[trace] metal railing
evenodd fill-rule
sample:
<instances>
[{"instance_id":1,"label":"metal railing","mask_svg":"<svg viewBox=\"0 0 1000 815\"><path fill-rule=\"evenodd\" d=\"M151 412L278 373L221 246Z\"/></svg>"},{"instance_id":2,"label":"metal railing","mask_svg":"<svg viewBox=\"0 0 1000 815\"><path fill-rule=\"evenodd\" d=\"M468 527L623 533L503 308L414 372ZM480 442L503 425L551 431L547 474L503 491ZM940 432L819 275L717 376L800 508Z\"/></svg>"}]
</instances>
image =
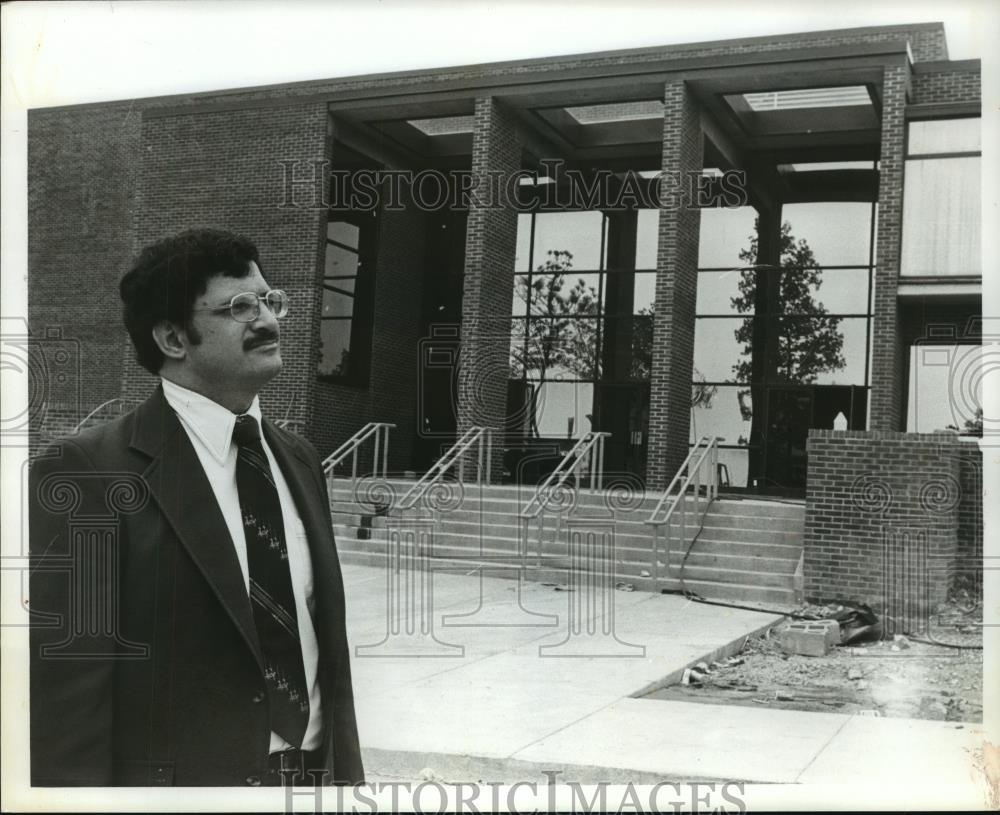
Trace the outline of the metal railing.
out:
<instances>
[{"instance_id":1,"label":"metal railing","mask_svg":"<svg viewBox=\"0 0 1000 815\"><path fill-rule=\"evenodd\" d=\"M461 483L465 481L466 454L475 446L477 450L476 483L490 484L492 465L492 455L493 429L475 426L468 429L402 497L396 505L395 509L404 510L411 509L434 485L442 480L449 470L456 468L457 481Z\"/></svg>"},{"instance_id":2,"label":"metal railing","mask_svg":"<svg viewBox=\"0 0 1000 815\"><path fill-rule=\"evenodd\" d=\"M571 487L574 500L579 491L581 481L587 478L591 493L600 490L603 485L604 453L605 440L611 433L595 431L584 435L563 458L544 482L540 485L519 515L522 526L522 536L523 544L521 552L522 567L527 565L527 546L531 521L537 519L538 526L536 564L541 564L544 533L544 521L543 510L552 505L554 496L563 509L576 503L568 500L563 488L570 476L575 476ZM558 535L562 512L557 514L556 534Z\"/></svg>"},{"instance_id":3,"label":"metal railing","mask_svg":"<svg viewBox=\"0 0 1000 815\"><path fill-rule=\"evenodd\" d=\"M686 543L689 524L694 533L693 540L700 531L708 508L718 495L718 438L705 436L693 447L656 505L649 518L644 523L652 527L653 540L650 573L654 584L659 578L660 529L666 525L665 576L669 578L670 562L670 542L675 519L679 528L679 540L682 546ZM694 508L689 510L689 495L694 495ZM703 489L706 500L703 509L701 503ZM693 514L689 521L689 511Z\"/></svg>"},{"instance_id":4,"label":"metal railing","mask_svg":"<svg viewBox=\"0 0 1000 815\"><path fill-rule=\"evenodd\" d=\"M74 428L74 432L78 432L93 424L99 424L122 416L141 404L141 400L127 399L117 396L102 403L88 413Z\"/></svg>"},{"instance_id":5,"label":"metal railing","mask_svg":"<svg viewBox=\"0 0 1000 815\"><path fill-rule=\"evenodd\" d=\"M371 422L365 425L326 458L322 464L323 471L328 480L334 478L334 468L351 455L351 481L353 486L358 480L358 453L360 446L370 439L375 440L372 460L373 468L372 475L386 479L390 430L396 428L395 423Z\"/></svg>"},{"instance_id":6,"label":"metal railing","mask_svg":"<svg viewBox=\"0 0 1000 815\"><path fill-rule=\"evenodd\" d=\"M301 435L303 433L305 426L305 420L299 419L287 419L283 418L274 421L275 426Z\"/></svg>"}]
</instances>

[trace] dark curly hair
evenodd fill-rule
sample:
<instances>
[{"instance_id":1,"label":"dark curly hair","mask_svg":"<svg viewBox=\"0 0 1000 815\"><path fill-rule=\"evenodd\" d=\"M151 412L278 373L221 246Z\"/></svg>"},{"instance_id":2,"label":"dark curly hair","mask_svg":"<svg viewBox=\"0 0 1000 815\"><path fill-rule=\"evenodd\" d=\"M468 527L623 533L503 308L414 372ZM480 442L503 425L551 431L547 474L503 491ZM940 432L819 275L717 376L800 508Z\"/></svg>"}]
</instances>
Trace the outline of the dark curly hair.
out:
<instances>
[{"instance_id":1,"label":"dark curly hair","mask_svg":"<svg viewBox=\"0 0 1000 815\"><path fill-rule=\"evenodd\" d=\"M153 374L157 374L165 358L153 339L152 328L164 319L190 330L193 305L196 298L205 292L210 279L218 275L239 278L249 275L251 262L259 263L258 249L250 240L242 236L221 230L201 228L188 230L145 247L130 270L122 278L119 289L123 305L123 318L141 365ZM196 344L199 340L196 334L192 339Z\"/></svg>"}]
</instances>

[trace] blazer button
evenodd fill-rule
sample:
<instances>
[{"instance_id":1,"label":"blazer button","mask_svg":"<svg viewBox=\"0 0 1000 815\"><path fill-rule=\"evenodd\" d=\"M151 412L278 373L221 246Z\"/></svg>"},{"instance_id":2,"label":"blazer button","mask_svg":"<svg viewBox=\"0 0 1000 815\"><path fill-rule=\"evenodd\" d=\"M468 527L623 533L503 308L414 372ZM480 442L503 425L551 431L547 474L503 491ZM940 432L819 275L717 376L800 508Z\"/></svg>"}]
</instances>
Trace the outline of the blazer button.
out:
<instances>
[{"instance_id":1,"label":"blazer button","mask_svg":"<svg viewBox=\"0 0 1000 815\"><path fill-rule=\"evenodd\" d=\"M259 691L254 694L251 701L255 704L260 704L265 700L266 696L265 691Z\"/></svg>"},{"instance_id":2,"label":"blazer button","mask_svg":"<svg viewBox=\"0 0 1000 815\"><path fill-rule=\"evenodd\" d=\"M252 786L258 786L261 784L261 780L259 776L253 775L249 775L245 780L247 785Z\"/></svg>"}]
</instances>

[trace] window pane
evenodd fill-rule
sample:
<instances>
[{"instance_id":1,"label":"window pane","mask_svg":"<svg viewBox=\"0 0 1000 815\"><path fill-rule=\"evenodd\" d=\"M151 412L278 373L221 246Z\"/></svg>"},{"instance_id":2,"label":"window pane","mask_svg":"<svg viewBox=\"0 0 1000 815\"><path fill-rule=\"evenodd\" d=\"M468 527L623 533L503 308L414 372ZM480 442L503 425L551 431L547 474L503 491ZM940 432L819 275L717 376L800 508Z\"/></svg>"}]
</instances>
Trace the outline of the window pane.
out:
<instances>
[{"instance_id":1,"label":"window pane","mask_svg":"<svg viewBox=\"0 0 1000 815\"><path fill-rule=\"evenodd\" d=\"M545 437L578 439L592 430L590 416L593 412L593 385L589 383L577 383L544 382L534 384L539 388L535 418L539 435Z\"/></svg>"},{"instance_id":2,"label":"window pane","mask_svg":"<svg viewBox=\"0 0 1000 815\"><path fill-rule=\"evenodd\" d=\"M521 272L531 271L530 247L531 227L532 215L527 213L518 214L514 271Z\"/></svg>"},{"instance_id":3,"label":"window pane","mask_svg":"<svg viewBox=\"0 0 1000 815\"><path fill-rule=\"evenodd\" d=\"M750 343L753 319L748 318L702 318L696 320L694 357L695 379L702 378L708 381L730 382L739 381L733 367L742 363L747 375L740 378L749 379L750 354L742 352ZM737 331L741 336L737 340Z\"/></svg>"},{"instance_id":4,"label":"window pane","mask_svg":"<svg viewBox=\"0 0 1000 815\"><path fill-rule=\"evenodd\" d=\"M650 314L653 310L655 295L655 285L656 277L655 273L635 273L634 291L632 313L635 314Z\"/></svg>"},{"instance_id":5,"label":"window pane","mask_svg":"<svg viewBox=\"0 0 1000 815\"><path fill-rule=\"evenodd\" d=\"M318 367L319 375L344 375L348 373L351 326L351 320L322 320L320 332L320 361Z\"/></svg>"},{"instance_id":6,"label":"window pane","mask_svg":"<svg viewBox=\"0 0 1000 815\"><path fill-rule=\"evenodd\" d=\"M600 274L578 274L570 272L550 274L534 274L531 279L530 294L531 314L549 317L562 317L580 315L595 315L598 311Z\"/></svg>"},{"instance_id":7,"label":"window pane","mask_svg":"<svg viewBox=\"0 0 1000 815\"><path fill-rule=\"evenodd\" d=\"M658 242L659 209L643 209L638 212L638 217L635 265L635 269L643 269L656 270Z\"/></svg>"},{"instance_id":8,"label":"window pane","mask_svg":"<svg viewBox=\"0 0 1000 815\"><path fill-rule=\"evenodd\" d=\"M511 316L522 316L527 314L527 306L529 298L529 277L526 275L515 275L514 282Z\"/></svg>"},{"instance_id":9,"label":"window pane","mask_svg":"<svg viewBox=\"0 0 1000 815\"><path fill-rule=\"evenodd\" d=\"M812 304L819 304L825 307L827 313L835 313L868 314L868 270L827 269L786 272L782 274L781 288L779 296L785 308L785 313L812 313Z\"/></svg>"},{"instance_id":10,"label":"window pane","mask_svg":"<svg viewBox=\"0 0 1000 815\"><path fill-rule=\"evenodd\" d=\"M511 324L510 367L510 378L523 378L525 371L525 363L527 351L525 337L525 327L526 319L512 319Z\"/></svg>"},{"instance_id":11,"label":"window pane","mask_svg":"<svg viewBox=\"0 0 1000 815\"><path fill-rule=\"evenodd\" d=\"M746 449L719 448L718 453L718 462L720 473L720 486L727 486L735 488L746 488L748 484L749 460L750 451Z\"/></svg>"},{"instance_id":12,"label":"window pane","mask_svg":"<svg viewBox=\"0 0 1000 815\"><path fill-rule=\"evenodd\" d=\"M358 263L359 255L355 252L343 248L334 244L328 243L326 247L325 268L325 276L332 276L340 275L353 276L358 273Z\"/></svg>"},{"instance_id":13,"label":"window pane","mask_svg":"<svg viewBox=\"0 0 1000 815\"><path fill-rule=\"evenodd\" d=\"M360 231L359 227L354 224L342 221L331 221L328 225L327 234L328 238L343 244L357 251Z\"/></svg>"},{"instance_id":14,"label":"window pane","mask_svg":"<svg viewBox=\"0 0 1000 815\"><path fill-rule=\"evenodd\" d=\"M914 121L909 124L909 134L908 151L910 155L942 153L971 152L981 151L981 118L963 118L928 121Z\"/></svg>"},{"instance_id":15,"label":"window pane","mask_svg":"<svg viewBox=\"0 0 1000 815\"><path fill-rule=\"evenodd\" d=\"M901 260L901 274L938 276L955 275L982 275L980 254L981 238L980 159L976 157L906 161L903 218L903 242Z\"/></svg>"},{"instance_id":16,"label":"window pane","mask_svg":"<svg viewBox=\"0 0 1000 815\"><path fill-rule=\"evenodd\" d=\"M552 258L551 252L569 252L572 256L571 260L572 268L578 270L596 270L601 268L601 250L604 215L598 211L576 212L539 213L535 214L535 238L532 262L535 271Z\"/></svg>"},{"instance_id":17,"label":"window pane","mask_svg":"<svg viewBox=\"0 0 1000 815\"><path fill-rule=\"evenodd\" d=\"M756 274L751 271L739 271L735 270L723 272L698 272L697 310L698 314L721 314L726 315L737 313L736 308L732 305L732 301L740 297L739 285L744 276Z\"/></svg>"},{"instance_id":18,"label":"window pane","mask_svg":"<svg viewBox=\"0 0 1000 815\"><path fill-rule=\"evenodd\" d=\"M749 386L696 386L693 390L693 401L690 444L704 436L721 438L720 445L731 445L748 446L751 431L752 411L751 391Z\"/></svg>"},{"instance_id":19,"label":"window pane","mask_svg":"<svg viewBox=\"0 0 1000 815\"><path fill-rule=\"evenodd\" d=\"M601 366L600 374L603 381L646 381L650 380L652 351L653 317L636 317L634 318L606 319L603 324Z\"/></svg>"},{"instance_id":20,"label":"window pane","mask_svg":"<svg viewBox=\"0 0 1000 815\"><path fill-rule=\"evenodd\" d=\"M355 298L343 292L333 291L330 287L342 289L341 283L350 281L326 281L323 293L322 306L322 317L353 317Z\"/></svg>"},{"instance_id":21,"label":"window pane","mask_svg":"<svg viewBox=\"0 0 1000 815\"><path fill-rule=\"evenodd\" d=\"M984 376L979 375L982 362L983 347L978 345L915 345L910 348L910 372L907 432L929 432L946 429L949 425L966 431L966 422L974 422L982 405Z\"/></svg>"},{"instance_id":22,"label":"window pane","mask_svg":"<svg viewBox=\"0 0 1000 815\"><path fill-rule=\"evenodd\" d=\"M543 317L530 319L525 357L525 363L528 374L531 378L556 380L575 379L591 380L596 378L596 364L598 320L588 318L582 319L548 318Z\"/></svg>"},{"instance_id":23,"label":"window pane","mask_svg":"<svg viewBox=\"0 0 1000 815\"><path fill-rule=\"evenodd\" d=\"M784 205L782 209L782 221L790 224L790 232L782 253L782 264L800 261L802 253L801 240L805 242L819 266L869 265L869 254L872 204L865 202L813 202Z\"/></svg>"},{"instance_id":24,"label":"window pane","mask_svg":"<svg viewBox=\"0 0 1000 815\"><path fill-rule=\"evenodd\" d=\"M729 269L745 265L746 261L740 259L740 251L749 249L755 233L756 210L750 206L736 208L701 208L698 268L714 268Z\"/></svg>"},{"instance_id":25,"label":"window pane","mask_svg":"<svg viewBox=\"0 0 1000 815\"><path fill-rule=\"evenodd\" d=\"M775 383L836 385L865 385L867 318L805 317L781 317L776 327L778 331L777 356L770 364L769 381Z\"/></svg>"}]
</instances>

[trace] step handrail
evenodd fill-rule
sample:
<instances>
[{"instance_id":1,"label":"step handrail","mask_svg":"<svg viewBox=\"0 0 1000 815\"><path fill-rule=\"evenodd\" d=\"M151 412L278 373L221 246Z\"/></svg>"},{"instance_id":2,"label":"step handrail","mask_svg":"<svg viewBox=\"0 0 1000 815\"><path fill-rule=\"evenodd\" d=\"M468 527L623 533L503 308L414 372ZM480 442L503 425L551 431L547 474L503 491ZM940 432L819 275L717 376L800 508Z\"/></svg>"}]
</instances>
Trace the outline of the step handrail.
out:
<instances>
[{"instance_id":1,"label":"step handrail","mask_svg":"<svg viewBox=\"0 0 1000 815\"><path fill-rule=\"evenodd\" d=\"M122 397L115 397L105 401L93 409L81 420L77 424L74 429L74 434L84 429L91 420L107 409L115 408L115 412L111 415L121 415L128 410L141 404L141 400L129 399Z\"/></svg>"},{"instance_id":2,"label":"step handrail","mask_svg":"<svg viewBox=\"0 0 1000 815\"><path fill-rule=\"evenodd\" d=\"M386 478L390 430L396 428L396 424L381 422L369 422L356 432L339 447L326 457L322 463L322 470L327 479L334 477L334 468L346 459L348 455L352 455L352 473L351 478L352 484L356 483L357 477L358 451L361 445L374 436L373 473L375 477Z\"/></svg>"},{"instance_id":3,"label":"step handrail","mask_svg":"<svg viewBox=\"0 0 1000 815\"><path fill-rule=\"evenodd\" d=\"M603 483L604 439L611 436L609 432L593 431L583 436L566 454L549 476L535 491L532 497L520 514L520 518L526 520L537 517L544 507L549 494L563 485L568 477L576 472L589 454L590 474L590 490L595 491L601 489Z\"/></svg>"},{"instance_id":4,"label":"step handrail","mask_svg":"<svg viewBox=\"0 0 1000 815\"><path fill-rule=\"evenodd\" d=\"M465 475L465 454L476 444L478 454L476 477L477 483L483 481L487 485L491 484L493 428L478 426L471 426L461 436L402 497L395 507L400 510L409 510L436 484L442 481L446 473L457 464L458 481L463 483Z\"/></svg>"},{"instance_id":5,"label":"step handrail","mask_svg":"<svg viewBox=\"0 0 1000 815\"><path fill-rule=\"evenodd\" d=\"M704 518L709 507L718 495L718 443L720 439L716 437L703 436L692 448L648 518L643 523L651 527L653 540L650 573L655 585L659 578L659 531L662 526L667 525L665 570L669 578L670 526L676 513L679 517L680 539L683 544L687 537L688 515L686 496L693 483L696 506L692 525L696 538L704 523ZM704 509L700 509L701 486L705 487L707 500ZM707 476L703 485L702 472L706 459L709 463ZM663 507L671 497L670 504L663 513ZM678 491L673 493L674 487L679 485Z\"/></svg>"}]
</instances>

